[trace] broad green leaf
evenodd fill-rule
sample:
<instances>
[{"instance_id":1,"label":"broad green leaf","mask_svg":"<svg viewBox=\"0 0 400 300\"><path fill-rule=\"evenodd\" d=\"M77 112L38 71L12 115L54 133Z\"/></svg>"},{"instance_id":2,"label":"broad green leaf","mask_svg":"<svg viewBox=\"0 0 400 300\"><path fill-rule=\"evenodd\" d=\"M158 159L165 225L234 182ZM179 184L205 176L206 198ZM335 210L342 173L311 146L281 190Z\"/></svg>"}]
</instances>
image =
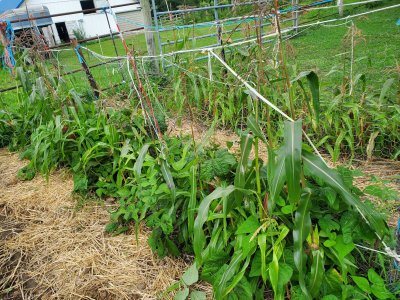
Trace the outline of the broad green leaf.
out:
<instances>
[{"instance_id":1,"label":"broad green leaf","mask_svg":"<svg viewBox=\"0 0 400 300\"><path fill-rule=\"evenodd\" d=\"M260 226L260 224L258 220L255 216L249 216L245 221L240 224L236 232L236 235L243 234L251 233L252 235Z\"/></svg>"},{"instance_id":2,"label":"broad green leaf","mask_svg":"<svg viewBox=\"0 0 400 300\"><path fill-rule=\"evenodd\" d=\"M372 209L363 203L354 195L349 191L342 179L337 173L328 167L326 165L320 158L310 153L304 152L303 157L304 166L309 172L313 176L324 182L329 186L339 193L344 201L349 205L354 207L369 223L370 227L378 233L382 238L387 232L387 228L386 224L381 216L376 215Z\"/></svg>"},{"instance_id":3,"label":"broad green leaf","mask_svg":"<svg viewBox=\"0 0 400 300\"><path fill-rule=\"evenodd\" d=\"M190 265L189 269L183 274L182 278L183 282L188 286L189 286L197 282L199 278L199 276L197 266L195 261L194 263L191 267Z\"/></svg>"},{"instance_id":4,"label":"broad green leaf","mask_svg":"<svg viewBox=\"0 0 400 300\"><path fill-rule=\"evenodd\" d=\"M351 276L351 277L358 287L363 291L369 294L371 293L371 288L367 279L363 277L355 276Z\"/></svg>"},{"instance_id":5,"label":"broad green leaf","mask_svg":"<svg viewBox=\"0 0 400 300\"><path fill-rule=\"evenodd\" d=\"M380 285L383 286L385 285L385 281L378 275L374 269L370 268L368 271L368 278L370 282L376 285Z\"/></svg>"},{"instance_id":6,"label":"broad green leaf","mask_svg":"<svg viewBox=\"0 0 400 300\"><path fill-rule=\"evenodd\" d=\"M218 199L229 196L236 188L233 186L226 187L219 187L206 197L202 201L199 206L198 213L194 223L194 238L193 247L198 265L200 266L202 262L201 254L204 247L206 241L205 236L203 229L204 224L207 220L209 211L209 207L212 201Z\"/></svg>"},{"instance_id":7,"label":"broad green leaf","mask_svg":"<svg viewBox=\"0 0 400 300\"><path fill-rule=\"evenodd\" d=\"M189 288L185 287L184 289L177 292L174 298L174 300L186 300L189 295Z\"/></svg>"},{"instance_id":8,"label":"broad green leaf","mask_svg":"<svg viewBox=\"0 0 400 300\"><path fill-rule=\"evenodd\" d=\"M298 208L295 214L295 218L293 230L294 256L294 261L299 273L299 283L301 288L303 292L307 297L307 298L311 299L311 296L305 284L305 273L306 255L304 251L304 246L303 244L309 234L311 229L310 204L311 190L307 188L304 193L301 197Z\"/></svg>"},{"instance_id":9,"label":"broad green leaf","mask_svg":"<svg viewBox=\"0 0 400 300\"><path fill-rule=\"evenodd\" d=\"M285 145L284 143L285 151L285 167L287 179L288 191L288 198L291 204L296 204L300 197L301 191L300 183L301 169L301 159L302 137L302 122L303 121L299 120L295 122L285 121L285 131L284 135Z\"/></svg>"},{"instance_id":10,"label":"broad green leaf","mask_svg":"<svg viewBox=\"0 0 400 300\"><path fill-rule=\"evenodd\" d=\"M205 300L207 299L206 294L205 292L201 291L192 291L190 294L190 300Z\"/></svg>"}]
</instances>

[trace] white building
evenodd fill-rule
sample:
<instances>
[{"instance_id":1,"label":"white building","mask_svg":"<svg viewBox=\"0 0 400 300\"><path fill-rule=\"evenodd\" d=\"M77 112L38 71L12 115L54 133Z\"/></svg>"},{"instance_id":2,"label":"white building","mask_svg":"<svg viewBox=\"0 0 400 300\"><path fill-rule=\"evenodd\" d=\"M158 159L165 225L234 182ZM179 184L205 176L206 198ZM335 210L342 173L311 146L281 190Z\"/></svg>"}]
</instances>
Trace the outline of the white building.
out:
<instances>
[{"instance_id":1,"label":"white building","mask_svg":"<svg viewBox=\"0 0 400 300\"><path fill-rule=\"evenodd\" d=\"M16 8L0 13L3 19L8 17L15 20L15 15L20 16L16 19L21 19L21 15L26 14L26 9L34 11L47 11L52 15L74 12L95 8L99 8L100 10L83 13L81 12L65 15L51 17L52 24L43 24L43 27L38 21L38 26L48 41L50 45L69 42L71 38L77 37L80 38L89 38L99 36L105 36L110 34L110 27L113 33L117 31L117 27L113 17L108 9L108 5L106 0L31 0L19 1L15 1ZM141 27L143 23L143 18L140 6L137 0L110 0L111 6L130 4L129 6L118 7L113 9L116 14L121 30L128 33L132 30ZM17 22L14 30L23 29L25 25L19 27ZM6 0L11 2L14 0ZM36 12L33 16L37 16Z\"/></svg>"}]
</instances>

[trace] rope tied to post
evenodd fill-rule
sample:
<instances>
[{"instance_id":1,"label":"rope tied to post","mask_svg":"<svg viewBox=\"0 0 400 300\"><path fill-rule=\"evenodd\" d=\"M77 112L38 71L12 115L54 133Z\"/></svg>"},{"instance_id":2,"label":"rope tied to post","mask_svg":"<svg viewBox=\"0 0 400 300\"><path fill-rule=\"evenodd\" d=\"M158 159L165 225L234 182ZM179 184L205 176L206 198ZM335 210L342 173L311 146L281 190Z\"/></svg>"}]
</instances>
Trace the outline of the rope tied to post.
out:
<instances>
[{"instance_id":1,"label":"rope tied to post","mask_svg":"<svg viewBox=\"0 0 400 300\"><path fill-rule=\"evenodd\" d=\"M2 56L1 56L3 68L6 69L11 70L9 71L13 73L16 62L13 51L13 44L15 36L14 31L10 22L11 21L1 21L0 19L0 36L2 44L4 48L4 50Z\"/></svg>"}]
</instances>

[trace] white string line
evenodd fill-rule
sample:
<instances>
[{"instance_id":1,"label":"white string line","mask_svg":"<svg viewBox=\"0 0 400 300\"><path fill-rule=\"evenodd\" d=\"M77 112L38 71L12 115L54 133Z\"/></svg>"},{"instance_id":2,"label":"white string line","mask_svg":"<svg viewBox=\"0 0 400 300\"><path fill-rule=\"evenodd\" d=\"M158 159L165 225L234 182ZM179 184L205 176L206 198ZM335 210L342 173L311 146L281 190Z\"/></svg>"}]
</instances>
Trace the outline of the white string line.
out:
<instances>
[{"instance_id":1,"label":"white string line","mask_svg":"<svg viewBox=\"0 0 400 300\"><path fill-rule=\"evenodd\" d=\"M371 248L358 244L354 244L355 246L369 251L374 252L385 255L389 257L391 257L395 259L399 262L400 262L400 255L399 255L389 248L388 247L389 253L387 252L382 251ZM390 253L390 252L394 252L395 253ZM387 251L387 249L384 250Z\"/></svg>"},{"instance_id":2,"label":"white string line","mask_svg":"<svg viewBox=\"0 0 400 300\"><path fill-rule=\"evenodd\" d=\"M272 108L279 113L288 120L292 122L294 122L294 120L280 109L274 104L267 99L262 95L245 80L237 73L221 58L212 51L214 50L208 49L209 53L211 53L225 68L231 72L233 76L237 78L238 80L250 90L250 92L266 104ZM308 142L311 146L315 152L325 164L326 166L327 164L325 160L320 153L314 144L308 136L306 132L303 129L302 131Z\"/></svg>"}]
</instances>

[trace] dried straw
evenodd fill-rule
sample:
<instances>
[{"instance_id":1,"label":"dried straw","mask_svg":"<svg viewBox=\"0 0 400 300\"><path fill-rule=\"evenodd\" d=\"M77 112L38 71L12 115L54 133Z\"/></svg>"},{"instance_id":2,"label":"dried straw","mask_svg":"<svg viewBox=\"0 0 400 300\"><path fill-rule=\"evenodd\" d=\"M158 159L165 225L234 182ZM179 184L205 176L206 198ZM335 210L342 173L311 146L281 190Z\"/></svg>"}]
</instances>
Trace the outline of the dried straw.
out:
<instances>
[{"instance_id":1,"label":"dried straw","mask_svg":"<svg viewBox=\"0 0 400 300\"><path fill-rule=\"evenodd\" d=\"M180 278L187 266L183 259L166 258L162 260L157 258L152 252L147 243L149 232L146 228L141 228L137 243L134 235L125 235L111 236L104 233L104 228L109 219L106 205L95 203L87 205L82 210L77 210L75 200L70 196L73 184L70 176L62 170L51 175L48 182L39 176L29 182L21 182L16 179L16 173L26 162L19 161L17 155L0 150L0 231L0 299L157 299L159 294ZM210 292L209 286L200 286L204 290Z\"/></svg>"}]
</instances>

